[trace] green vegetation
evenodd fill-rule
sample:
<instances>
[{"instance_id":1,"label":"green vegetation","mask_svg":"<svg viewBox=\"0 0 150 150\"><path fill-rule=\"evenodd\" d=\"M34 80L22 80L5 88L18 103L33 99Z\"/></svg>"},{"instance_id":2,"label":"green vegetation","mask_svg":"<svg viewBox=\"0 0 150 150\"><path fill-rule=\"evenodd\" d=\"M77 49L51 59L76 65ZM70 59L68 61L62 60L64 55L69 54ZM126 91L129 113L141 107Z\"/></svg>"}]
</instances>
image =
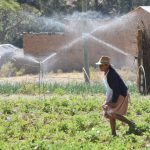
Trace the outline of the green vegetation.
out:
<instances>
[{"instance_id":1,"label":"green vegetation","mask_svg":"<svg viewBox=\"0 0 150 150\"><path fill-rule=\"evenodd\" d=\"M19 69L18 69L12 65L14 64L10 62L6 62L8 63L5 63L1 66L0 71L0 77L4 77L17 76L23 75L25 71L23 68Z\"/></svg>"},{"instance_id":2,"label":"green vegetation","mask_svg":"<svg viewBox=\"0 0 150 150\"><path fill-rule=\"evenodd\" d=\"M9 10L13 11L19 8L19 4L14 0L1 0L0 3L0 9L3 10Z\"/></svg>"},{"instance_id":3,"label":"green vegetation","mask_svg":"<svg viewBox=\"0 0 150 150\"><path fill-rule=\"evenodd\" d=\"M58 83L40 83L42 84L36 83L25 82L19 83L9 83L5 82L0 84L0 93L3 94L38 94L40 89L40 93L45 94L54 94L52 93L59 94L78 94L87 93L94 94L103 93L105 92L105 88L104 88L103 84L99 83L88 84L82 83L68 83L64 84ZM130 92L137 92L137 88L136 85L132 84L128 86Z\"/></svg>"},{"instance_id":4,"label":"green vegetation","mask_svg":"<svg viewBox=\"0 0 150 150\"><path fill-rule=\"evenodd\" d=\"M127 114L127 117L134 120L138 125L138 128L144 132L140 136L132 134L129 135L125 132L128 130L128 126L121 124L118 120L117 125L117 130L118 136L114 138L111 135L109 124L102 116L102 111L101 106L105 98L102 87L97 85L88 86L81 84L59 85L61 84L51 84L49 87L50 93L46 95L45 99L39 99L38 94L34 95L22 95L23 94L6 96L0 96L0 149L15 150L62 150L77 150L81 149L86 150L97 150L101 149L106 150L128 150L132 149L141 150L148 150L150 142L150 108L150 97L140 96L137 92L132 93L131 100L129 106L129 110ZM0 91L7 89L5 93L11 94L11 90L13 89L12 93L15 93L25 85L17 84L12 88L8 87L1 86ZM28 85L30 90L26 93L32 94L32 88Z\"/></svg>"},{"instance_id":5,"label":"green vegetation","mask_svg":"<svg viewBox=\"0 0 150 150\"><path fill-rule=\"evenodd\" d=\"M27 4L38 9L42 12L42 14L50 16L51 15L57 12L58 13L70 13L74 11L81 11L86 9L83 7L87 7L88 10L95 10L100 12L104 14L110 15L114 14L113 15L117 14L126 13L130 11L134 8L141 5L150 5L150 1L148 0L110 0L112 1L108 0L71 0L73 1L67 0L42 0L44 1L38 0L19 0L17 1L21 4ZM85 5L87 6L84 6Z\"/></svg>"},{"instance_id":6,"label":"green vegetation","mask_svg":"<svg viewBox=\"0 0 150 150\"><path fill-rule=\"evenodd\" d=\"M46 94L54 94L52 93L59 94L68 94L66 93L73 94L91 93L95 93L104 92L104 88L102 84L98 83L89 85L91 84L86 85L85 83L70 83L66 84L54 83L41 83L39 86L39 83L15 83L13 84L4 82L6 83L0 83L0 93L3 94L37 94L39 93L39 91L40 89L40 93Z\"/></svg>"}]
</instances>

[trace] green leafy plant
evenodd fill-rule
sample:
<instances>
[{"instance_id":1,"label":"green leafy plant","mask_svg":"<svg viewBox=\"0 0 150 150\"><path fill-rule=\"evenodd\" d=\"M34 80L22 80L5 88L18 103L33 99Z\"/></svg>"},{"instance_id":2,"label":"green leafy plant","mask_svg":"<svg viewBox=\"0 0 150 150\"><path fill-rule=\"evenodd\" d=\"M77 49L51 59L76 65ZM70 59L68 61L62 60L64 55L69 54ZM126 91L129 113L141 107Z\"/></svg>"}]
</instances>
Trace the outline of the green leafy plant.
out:
<instances>
[{"instance_id":1,"label":"green leafy plant","mask_svg":"<svg viewBox=\"0 0 150 150\"><path fill-rule=\"evenodd\" d=\"M2 95L0 97L0 149L6 149L10 150L13 149L18 150L22 149L24 150L41 149L45 150L52 149L56 150L58 149L65 150L84 149L82 150L116 149L149 149L150 132L149 123L149 109L150 105L148 96L142 96L134 92L131 96L132 101L129 105L127 117L135 121L139 130L143 133L140 135L130 134L126 134L126 131L128 131L128 125L123 125L117 120L117 132L118 136L114 138L111 134L109 122L103 118L101 106L103 102L105 97L103 93L97 94L89 93L85 90L80 94L76 92L68 93L61 95L54 92L54 89L59 87L59 83L56 85L51 85L52 92L50 94L46 95L45 99L40 99L36 95L26 94L13 95L11 94L6 96ZM6 93L8 93L11 88L5 85ZM25 85L17 85L14 91L18 92L17 89L19 86L22 87ZM140 110L140 114L136 113ZM30 91L31 90L35 91L31 87ZM65 85L60 85L61 86L65 87ZM75 86L77 89L78 85ZM1 88L5 86L3 85Z\"/></svg>"}]
</instances>

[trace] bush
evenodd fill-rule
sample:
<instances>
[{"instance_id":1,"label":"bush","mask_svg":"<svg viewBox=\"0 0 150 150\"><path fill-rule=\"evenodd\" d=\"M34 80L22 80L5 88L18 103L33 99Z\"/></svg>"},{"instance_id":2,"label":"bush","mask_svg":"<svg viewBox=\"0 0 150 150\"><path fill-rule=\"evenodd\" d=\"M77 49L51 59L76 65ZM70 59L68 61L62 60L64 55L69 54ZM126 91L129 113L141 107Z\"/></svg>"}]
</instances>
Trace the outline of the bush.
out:
<instances>
[{"instance_id":1,"label":"bush","mask_svg":"<svg viewBox=\"0 0 150 150\"><path fill-rule=\"evenodd\" d=\"M3 77L18 76L20 76L24 74L25 73L25 69L22 68L18 70L17 68L12 65L14 64L10 62L6 62L8 63L3 64L0 70L0 76Z\"/></svg>"},{"instance_id":2,"label":"bush","mask_svg":"<svg viewBox=\"0 0 150 150\"><path fill-rule=\"evenodd\" d=\"M12 66L14 65L10 62L7 62L9 63L5 63L4 66L3 64L0 70L0 76L3 77L8 77L16 75L16 68Z\"/></svg>"}]
</instances>

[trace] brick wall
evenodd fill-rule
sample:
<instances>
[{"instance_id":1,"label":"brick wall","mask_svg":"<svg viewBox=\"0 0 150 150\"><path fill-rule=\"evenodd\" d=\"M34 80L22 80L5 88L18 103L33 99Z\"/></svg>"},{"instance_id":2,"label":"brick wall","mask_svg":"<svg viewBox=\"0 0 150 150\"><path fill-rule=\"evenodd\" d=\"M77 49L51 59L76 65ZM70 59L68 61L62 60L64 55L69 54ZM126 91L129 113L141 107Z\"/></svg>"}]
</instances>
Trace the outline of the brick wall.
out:
<instances>
[{"instance_id":1,"label":"brick wall","mask_svg":"<svg viewBox=\"0 0 150 150\"><path fill-rule=\"evenodd\" d=\"M44 56L52 52L58 51L62 46L66 44L68 37L69 36L67 36L63 33L53 33L55 34L49 33L24 33L23 36L23 48L25 52L26 53L31 54L35 56Z\"/></svg>"}]
</instances>

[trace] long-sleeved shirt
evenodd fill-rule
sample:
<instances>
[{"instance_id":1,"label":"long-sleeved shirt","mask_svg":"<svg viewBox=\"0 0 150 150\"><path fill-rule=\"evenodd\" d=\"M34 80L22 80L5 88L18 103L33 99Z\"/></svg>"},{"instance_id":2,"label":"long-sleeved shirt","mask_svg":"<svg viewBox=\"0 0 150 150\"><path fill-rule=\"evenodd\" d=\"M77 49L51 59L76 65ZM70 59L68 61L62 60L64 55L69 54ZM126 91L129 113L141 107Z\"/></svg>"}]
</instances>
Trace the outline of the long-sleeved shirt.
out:
<instances>
[{"instance_id":1,"label":"long-sleeved shirt","mask_svg":"<svg viewBox=\"0 0 150 150\"><path fill-rule=\"evenodd\" d=\"M110 102L112 99L113 91L110 87L107 80L107 75L109 71L105 74L105 75L103 79L103 82L105 86L106 90L106 102Z\"/></svg>"},{"instance_id":2,"label":"long-sleeved shirt","mask_svg":"<svg viewBox=\"0 0 150 150\"><path fill-rule=\"evenodd\" d=\"M107 81L110 87L113 91L111 102L116 103L118 99L119 95L121 95L125 97L127 96L127 91L128 89L124 82L121 78L119 74L110 66L109 71L107 75Z\"/></svg>"}]
</instances>

